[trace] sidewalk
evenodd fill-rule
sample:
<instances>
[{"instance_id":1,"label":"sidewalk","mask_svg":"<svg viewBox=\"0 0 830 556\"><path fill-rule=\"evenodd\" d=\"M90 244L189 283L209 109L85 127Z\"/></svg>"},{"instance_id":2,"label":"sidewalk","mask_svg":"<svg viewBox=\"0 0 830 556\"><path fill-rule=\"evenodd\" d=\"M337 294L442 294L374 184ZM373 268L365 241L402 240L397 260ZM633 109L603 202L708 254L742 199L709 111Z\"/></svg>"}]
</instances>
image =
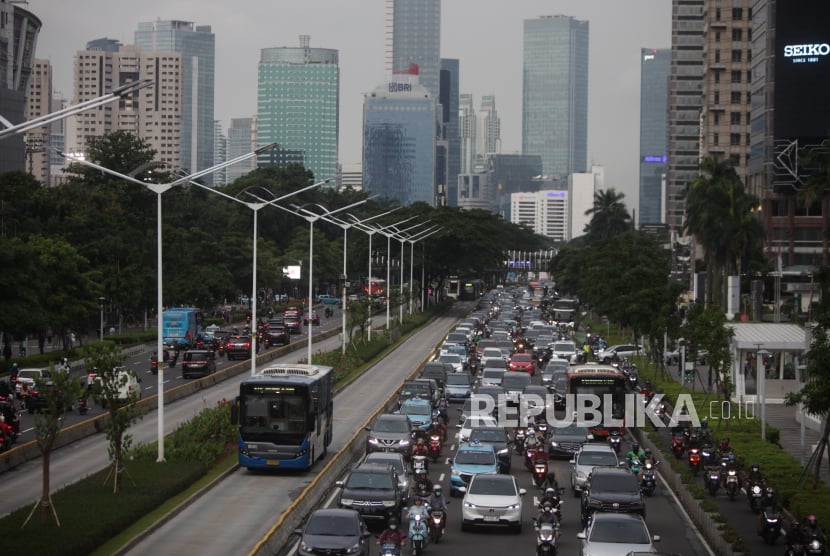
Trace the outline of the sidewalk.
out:
<instances>
[{"instance_id":1,"label":"sidewalk","mask_svg":"<svg viewBox=\"0 0 830 556\"><path fill-rule=\"evenodd\" d=\"M801 425L796 418L796 407L791 407L781 404L767 404L765 410L766 422L780 431L779 442L783 449L789 453L804 465L810 460L819 440L819 433L809 427L804 426L804 446L802 452L801 435ZM827 464L828 454L826 449L823 463L820 467L820 477L826 484L830 485L830 471ZM813 470L811 468L810 477Z\"/></svg>"}]
</instances>

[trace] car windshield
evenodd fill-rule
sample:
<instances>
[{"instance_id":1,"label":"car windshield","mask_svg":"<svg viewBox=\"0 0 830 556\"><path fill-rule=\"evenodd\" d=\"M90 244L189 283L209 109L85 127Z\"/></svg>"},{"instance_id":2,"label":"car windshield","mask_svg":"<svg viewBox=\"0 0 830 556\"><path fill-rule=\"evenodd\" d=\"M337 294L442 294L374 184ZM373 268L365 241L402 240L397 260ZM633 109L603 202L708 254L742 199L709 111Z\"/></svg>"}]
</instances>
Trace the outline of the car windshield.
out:
<instances>
[{"instance_id":1,"label":"car windshield","mask_svg":"<svg viewBox=\"0 0 830 556\"><path fill-rule=\"evenodd\" d=\"M532 362L532 358L530 354L515 354L512 358L512 362L527 363Z\"/></svg>"},{"instance_id":2,"label":"car windshield","mask_svg":"<svg viewBox=\"0 0 830 556\"><path fill-rule=\"evenodd\" d=\"M584 451L580 453L577 462L579 466L617 466L617 461L615 453L605 452L600 452Z\"/></svg>"},{"instance_id":3,"label":"car windshield","mask_svg":"<svg viewBox=\"0 0 830 556\"><path fill-rule=\"evenodd\" d=\"M570 343L564 343L558 342L554 344L553 350L557 352L575 352L575 345Z\"/></svg>"},{"instance_id":4,"label":"car windshield","mask_svg":"<svg viewBox=\"0 0 830 556\"><path fill-rule=\"evenodd\" d=\"M482 352L482 357L493 358L501 358L502 354L501 350L498 348L487 348Z\"/></svg>"},{"instance_id":5,"label":"car windshield","mask_svg":"<svg viewBox=\"0 0 830 556\"><path fill-rule=\"evenodd\" d=\"M591 478L591 489L599 492L630 493L634 493L639 492L639 486L637 482L636 475L632 474L628 475L619 474L615 474L611 476L596 474Z\"/></svg>"},{"instance_id":6,"label":"car windshield","mask_svg":"<svg viewBox=\"0 0 830 556\"><path fill-rule=\"evenodd\" d=\"M425 394L429 395L430 389L428 384L405 383L401 390L401 394L406 396L407 395Z\"/></svg>"},{"instance_id":7,"label":"car windshield","mask_svg":"<svg viewBox=\"0 0 830 556\"><path fill-rule=\"evenodd\" d=\"M439 357L439 361L453 364L456 363L462 363L460 355L447 353L443 354Z\"/></svg>"},{"instance_id":8,"label":"car windshield","mask_svg":"<svg viewBox=\"0 0 830 556\"><path fill-rule=\"evenodd\" d=\"M403 419L378 419L372 429L376 432L401 433L408 433L410 428L410 427L407 421Z\"/></svg>"},{"instance_id":9,"label":"car windshield","mask_svg":"<svg viewBox=\"0 0 830 556\"><path fill-rule=\"evenodd\" d=\"M509 477L505 477L482 475L478 475L471 483L468 490L468 494L479 495L490 495L513 496L517 495L515 484Z\"/></svg>"},{"instance_id":10,"label":"car windshield","mask_svg":"<svg viewBox=\"0 0 830 556\"><path fill-rule=\"evenodd\" d=\"M312 516L308 523L305 533L309 535L344 536L357 536L359 533L356 520L352 517L331 515L323 515L321 516Z\"/></svg>"},{"instance_id":11,"label":"car windshield","mask_svg":"<svg viewBox=\"0 0 830 556\"><path fill-rule=\"evenodd\" d=\"M472 442L476 441L485 442L506 442L504 432L503 430L477 429L473 429L470 434L470 441Z\"/></svg>"},{"instance_id":12,"label":"car windshield","mask_svg":"<svg viewBox=\"0 0 830 556\"><path fill-rule=\"evenodd\" d=\"M606 520L596 521L591 528L589 541L595 543L645 544L649 544L651 542L647 531L644 525L631 523L631 520Z\"/></svg>"},{"instance_id":13,"label":"car windshield","mask_svg":"<svg viewBox=\"0 0 830 556\"><path fill-rule=\"evenodd\" d=\"M506 374L503 379L502 384L505 388L522 389L531 382L531 377L525 373L518 373L514 373Z\"/></svg>"},{"instance_id":14,"label":"car windshield","mask_svg":"<svg viewBox=\"0 0 830 556\"><path fill-rule=\"evenodd\" d=\"M351 474L348 479L345 486L351 489L393 489L393 487L391 475L380 473L367 473L358 471Z\"/></svg>"},{"instance_id":15,"label":"car windshield","mask_svg":"<svg viewBox=\"0 0 830 556\"><path fill-rule=\"evenodd\" d=\"M504 370L496 369L487 369L483 372L482 379L483 380L501 382L505 372Z\"/></svg>"},{"instance_id":16,"label":"car windshield","mask_svg":"<svg viewBox=\"0 0 830 556\"><path fill-rule=\"evenodd\" d=\"M417 404L404 404L401 408L401 413L408 415L427 415L431 414L431 410L429 405Z\"/></svg>"},{"instance_id":17,"label":"car windshield","mask_svg":"<svg viewBox=\"0 0 830 556\"><path fill-rule=\"evenodd\" d=\"M492 452L471 450L461 450L456 454L455 463L459 465L495 465L495 458Z\"/></svg>"},{"instance_id":18,"label":"car windshield","mask_svg":"<svg viewBox=\"0 0 830 556\"><path fill-rule=\"evenodd\" d=\"M585 427L573 423L563 427L556 427L554 430L554 434L569 435L576 435L587 436L589 430Z\"/></svg>"},{"instance_id":19,"label":"car windshield","mask_svg":"<svg viewBox=\"0 0 830 556\"><path fill-rule=\"evenodd\" d=\"M398 473L400 477L403 477L405 473L405 467L400 458L390 458L387 453L376 452L376 453L371 454L364 460L367 462L386 464L394 468Z\"/></svg>"},{"instance_id":20,"label":"car windshield","mask_svg":"<svg viewBox=\"0 0 830 556\"><path fill-rule=\"evenodd\" d=\"M447 385L456 386L462 385L469 386L470 384L469 378L463 374L451 374L447 376L446 383Z\"/></svg>"}]
</instances>

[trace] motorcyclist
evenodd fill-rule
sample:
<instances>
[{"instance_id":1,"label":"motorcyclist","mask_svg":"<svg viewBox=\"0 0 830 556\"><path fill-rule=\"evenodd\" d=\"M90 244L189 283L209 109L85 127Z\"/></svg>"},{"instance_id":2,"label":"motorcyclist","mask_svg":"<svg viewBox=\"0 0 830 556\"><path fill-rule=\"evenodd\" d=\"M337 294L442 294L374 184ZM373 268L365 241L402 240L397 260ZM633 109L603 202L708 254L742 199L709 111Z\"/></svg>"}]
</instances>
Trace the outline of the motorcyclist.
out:
<instances>
[{"instance_id":1,"label":"motorcyclist","mask_svg":"<svg viewBox=\"0 0 830 556\"><path fill-rule=\"evenodd\" d=\"M439 510L443 511L442 526L442 535L445 531L447 515L447 503L442 494L442 488L440 484L435 484L432 493L428 501L429 510Z\"/></svg>"},{"instance_id":2,"label":"motorcyclist","mask_svg":"<svg viewBox=\"0 0 830 556\"><path fill-rule=\"evenodd\" d=\"M438 435L442 442L446 441L445 440L445 428L441 424L437 418L433 418L430 426L427 432L430 436L434 435Z\"/></svg>"},{"instance_id":3,"label":"motorcyclist","mask_svg":"<svg viewBox=\"0 0 830 556\"><path fill-rule=\"evenodd\" d=\"M633 442L631 449L627 454L626 461L630 468L634 459L639 459L641 464L645 458L645 453L637 442Z\"/></svg>"},{"instance_id":4,"label":"motorcyclist","mask_svg":"<svg viewBox=\"0 0 830 556\"><path fill-rule=\"evenodd\" d=\"M414 498L417 498L425 496L429 496L432 491L433 491L434 485L430 479L426 470L422 468L415 473L413 488L413 494Z\"/></svg>"},{"instance_id":5,"label":"motorcyclist","mask_svg":"<svg viewBox=\"0 0 830 556\"><path fill-rule=\"evenodd\" d=\"M556 527L558 526L558 520L552 504L548 501L544 501L542 507L534 521L534 526L536 529L540 528L542 524L549 523Z\"/></svg>"},{"instance_id":6,"label":"motorcyclist","mask_svg":"<svg viewBox=\"0 0 830 556\"><path fill-rule=\"evenodd\" d=\"M786 542L789 547L796 545L801 545L802 547L805 543L805 535L801 525L796 519L791 524L786 533Z\"/></svg>"},{"instance_id":7,"label":"motorcyclist","mask_svg":"<svg viewBox=\"0 0 830 556\"><path fill-rule=\"evenodd\" d=\"M559 504L560 499L559 498L558 489L551 487L547 487L537 507L541 510L543 509L545 503L550 503L553 508L556 508Z\"/></svg>"},{"instance_id":8,"label":"motorcyclist","mask_svg":"<svg viewBox=\"0 0 830 556\"><path fill-rule=\"evenodd\" d=\"M378 545L389 544L393 544L399 549L404 547L406 543L406 536L402 531L398 529L398 522L395 517L391 517L388 522L387 528L379 536L377 542Z\"/></svg>"},{"instance_id":9,"label":"motorcyclist","mask_svg":"<svg viewBox=\"0 0 830 556\"><path fill-rule=\"evenodd\" d=\"M725 485L727 475L729 471L735 471L738 479L738 485L740 489L741 484L740 477L737 473L738 469L737 459L735 455L730 453L727 457L722 460L721 471L722 479Z\"/></svg>"},{"instance_id":10,"label":"motorcyclist","mask_svg":"<svg viewBox=\"0 0 830 556\"><path fill-rule=\"evenodd\" d=\"M413 456L428 456L428 447L425 442L423 438L419 438L413 448L412 453Z\"/></svg>"},{"instance_id":11,"label":"motorcyclist","mask_svg":"<svg viewBox=\"0 0 830 556\"><path fill-rule=\"evenodd\" d=\"M421 521L424 525L426 527L428 517L428 508L422 497L416 496L413 501L412 505L410 505L407 515L409 520L409 533L410 539L415 532L416 516L421 515Z\"/></svg>"},{"instance_id":12,"label":"motorcyclist","mask_svg":"<svg viewBox=\"0 0 830 556\"><path fill-rule=\"evenodd\" d=\"M645 463L650 462L653 464L651 465L657 465L657 461L653 456L652 452L650 448L646 448L644 451L644 454L642 462L645 466Z\"/></svg>"},{"instance_id":13,"label":"motorcyclist","mask_svg":"<svg viewBox=\"0 0 830 556\"><path fill-rule=\"evenodd\" d=\"M806 523L804 527L804 532L810 539L815 538L819 540L823 545L827 544L822 530L818 525L817 518L813 513L807 517Z\"/></svg>"},{"instance_id":14,"label":"motorcyclist","mask_svg":"<svg viewBox=\"0 0 830 556\"><path fill-rule=\"evenodd\" d=\"M760 499L759 506L760 512L758 526L758 532L760 535L763 531L763 527L765 518L764 516L765 512L771 513L776 512L778 505L775 496L775 492L773 487L767 487L764 492L764 496Z\"/></svg>"},{"instance_id":15,"label":"motorcyclist","mask_svg":"<svg viewBox=\"0 0 830 556\"><path fill-rule=\"evenodd\" d=\"M726 457L731 452L732 448L730 442L729 437L724 437L720 442L718 447L719 457L722 458Z\"/></svg>"},{"instance_id":16,"label":"motorcyclist","mask_svg":"<svg viewBox=\"0 0 830 556\"><path fill-rule=\"evenodd\" d=\"M700 422L697 432L701 442L701 444L711 443L711 431L708 425L708 417L703 417Z\"/></svg>"},{"instance_id":17,"label":"motorcyclist","mask_svg":"<svg viewBox=\"0 0 830 556\"><path fill-rule=\"evenodd\" d=\"M750 469L747 475L747 479L750 485L755 483L759 484L763 484L764 481L763 476L760 471L760 466L756 462L750 466Z\"/></svg>"},{"instance_id":18,"label":"motorcyclist","mask_svg":"<svg viewBox=\"0 0 830 556\"><path fill-rule=\"evenodd\" d=\"M448 407L448 400L442 396L439 400L436 408L439 416L443 422L444 427L449 422Z\"/></svg>"},{"instance_id":19,"label":"motorcyclist","mask_svg":"<svg viewBox=\"0 0 830 556\"><path fill-rule=\"evenodd\" d=\"M538 435L532 425L529 425L527 428L525 442L525 447L527 451L536 450L540 447L541 443Z\"/></svg>"}]
</instances>

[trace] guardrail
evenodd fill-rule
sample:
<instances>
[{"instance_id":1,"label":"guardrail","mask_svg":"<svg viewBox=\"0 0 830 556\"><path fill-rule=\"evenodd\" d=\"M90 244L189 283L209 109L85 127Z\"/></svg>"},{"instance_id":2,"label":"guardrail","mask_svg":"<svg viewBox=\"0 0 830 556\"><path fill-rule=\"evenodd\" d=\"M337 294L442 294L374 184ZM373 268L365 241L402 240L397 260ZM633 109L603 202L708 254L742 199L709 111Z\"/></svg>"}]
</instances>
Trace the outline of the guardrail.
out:
<instances>
[{"instance_id":1,"label":"guardrail","mask_svg":"<svg viewBox=\"0 0 830 556\"><path fill-rule=\"evenodd\" d=\"M165 405L166 405L222 382L250 370L250 361L246 359L207 376L190 381L164 391ZM65 428L61 429L55 441L53 449L57 449L92 435L103 431L109 414L102 414ZM37 446L37 442L33 440L0 454L0 474L42 455ZM291 352L306 348L305 342L292 342L294 343L257 354L257 362L267 362ZM153 410L158 408L158 396L153 396L139 400L136 405L143 410ZM323 340L339 334L341 329L336 328L315 335L315 339ZM137 349L137 353L141 353L141 349Z\"/></svg>"}]
</instances>

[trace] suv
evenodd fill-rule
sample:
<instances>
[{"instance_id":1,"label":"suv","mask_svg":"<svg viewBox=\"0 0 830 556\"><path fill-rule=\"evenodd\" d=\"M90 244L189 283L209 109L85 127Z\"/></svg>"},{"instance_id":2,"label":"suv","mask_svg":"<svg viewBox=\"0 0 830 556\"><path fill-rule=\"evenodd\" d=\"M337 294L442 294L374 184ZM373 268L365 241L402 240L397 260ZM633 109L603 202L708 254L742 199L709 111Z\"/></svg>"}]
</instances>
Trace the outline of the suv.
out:
<instances>
[{"instance_id":1,"label":"suv","mask_svg":"<svg viewBox=\"0 0 830 556\"><path fill-rule=\"evenodd\" d=\"M621 345L615 345L607 347L596 354L596 360L604 364L609 364L611 361L614 354L615 354L621 359L625 357L640 356L644 355L644 351L641 346L634 344L623 344Z\"/></svg>"},{"instance_id":2,"label":"suv","mask_svg":"<svg viewBox=\"0 0 830 556\"><path fill-rule=\"evenodd\" d=\"M414 481L411 476L411 468L403 454L392 452L371 452L365 456L362 463L370 463L390 465L398 474L399 482L404 485L403 489L405 493L410 493L410 486L414 486Z\"/></svg>"},{"instance_id":3,"label":"suv","mask_svg":"<svg viewBox=\"0 0 830 556\"><path fill-rule=\"evenodd\" d=\"M300 334L302 330L301 319L300 312L296 310L286 310L283 316L283 323L287 331L291 334Z\"/></svg>"},{"instance_id":4,"label":"suv","mask_svg":"<svg viewBox=\"0 0 830 556\"><path fill-rule=\"evenodd\" d=\"M226 339L225 350L228 360L243 359L250 359L252 355L251 336L233 336Z\"/></svg>"},{"instance_id":5,"label":"suv","mask_svg":"<svg viewBox=\"0 0 830 556\"><path fill-rule=\"evenodd\" d=\"M645 517L645 503L636 474L632 473L627 469L620 468L600 467L593 470L582 498L582 522L583 526L587 525L592 514L596 511L626 513L637 513Z\"/></svg>"},{"instance_id":6,"label":"suv","mask_svg":"<svg viewBox=\"0 0 830 556\"><path fill-rule=\"evenodd\" d=\"M397 452L407 457L410 455L412 442L412 425L407 415L391 414L384 413L378 416L373 425L366 428L368 432L366 448L368 453L379 451Z\"/></svg>"},{"instance_id":7,"label":"suv","mask_svg":"<svg viewBox=\"0 0 830 556\"><path fill-rule=\"evenodd\" d=\"M277 344L286 345L290 344L290 334L286 328L282 320L273 320L269 322L267 331L263 334L264 346L266 349Z\"/></svg>"},{"instance_id":8,"label":"suv","mask_svg":"<svg viewBox=\"0 0 830 556\"><path fill-rule=\"evenodd\" d=\"M473 382L469 374L462 372L447 374L444 391L448 401L463 401L471 396Z\"/></svg>"},{"instance_id":9,"label":"suv","mask_svg":"<svg viewBox=\"0 0 830 556\"><path fill-rule=\"evenodd\" d=\"M183 353L182 366L182 376L185 378L190 378L195 374L206 376L213 373L216 369L214 356L214 352L209 350L189 350Z\"/></svg>"},{"instance_id":10,"label":"suv","mask_svg":"<svg viewBox=\"0 0 830 556\"><path fill-rule=\"evenodd\" d=\"M435 361L430 361L425 363L423 368L420 374L420 378L430 378L435 380L438 384L439 389L443 389L445 385L447 373L453 373L453 369L451 365Z\"/></svg>"},{"instance_id":11,"label":"suv","mask_svg":"<svg viewBox=\"0 0 830 556\"><path fill-rule=\"evenodd\" d=\"M17 398L21 398L24 390L31 391L35 386L36 379L39 379L45 382L51 381L51 374L49 369L27 368L23 368L18 371L14 387Z\"/></svg>"},{"instance_id":12,"label":"suv","mask_svg":"<svg viewBox=\"0 0 830 556\"><path fill-rule=\"evenodd\" d=\"M619 467L619 461L616 452L611 446L606 443L587 443L582 445L570 461L573 466L571 476L571 484L572 490L575 496L586 487L588 481L588 477L596 467Z\"/></svg>"},{"instance_id":13,"label":"suv","mask_svg":"<svg viewBox=\"0 0 830 556\"><path fill-rule=\"evenodd\" d=\"M338 507L356 510L367 523L376 523L384 527L390 518L394 517L400 520L406 494L404 484L392 466L380 463L362 463L352 469L345 481L337 481L336 485L342 489L338 501Z\"/></svg>"}]
</instances>

